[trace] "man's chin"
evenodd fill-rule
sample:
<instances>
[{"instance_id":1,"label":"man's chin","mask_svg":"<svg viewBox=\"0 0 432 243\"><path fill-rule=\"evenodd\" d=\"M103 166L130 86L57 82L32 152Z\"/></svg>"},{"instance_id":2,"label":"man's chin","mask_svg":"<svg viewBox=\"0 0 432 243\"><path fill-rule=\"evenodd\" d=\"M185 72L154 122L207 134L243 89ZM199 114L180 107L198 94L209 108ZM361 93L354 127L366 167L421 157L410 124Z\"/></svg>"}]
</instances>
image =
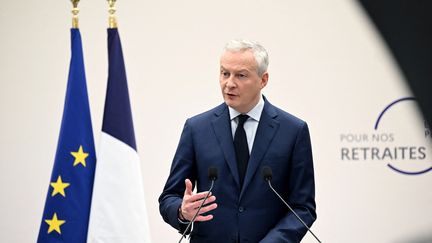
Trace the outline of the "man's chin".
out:
<instances>
[{"instance_id":1,"label":"man's chin","mask_svg":"<svg viewBox=\"0 0 432 243\"><path fill-rule=\"evenodd\" d=\"M237 104L233 102L224 102L227 103L225 104L238 112L243 113L242 108Z\"/></svg>"},{"instance_id":2,"label":"man's chin","mask_svg":"<svg viewBox=\"0 0 432 243\"><path fill-rule=\"evenodd\" d=\"M236 105L234 101L233 103L233 100L231 100L228 98L229 99L225 99L225 103L227 106L231 106L230 107L235 109Z\"/></svg>"}]
</instances>

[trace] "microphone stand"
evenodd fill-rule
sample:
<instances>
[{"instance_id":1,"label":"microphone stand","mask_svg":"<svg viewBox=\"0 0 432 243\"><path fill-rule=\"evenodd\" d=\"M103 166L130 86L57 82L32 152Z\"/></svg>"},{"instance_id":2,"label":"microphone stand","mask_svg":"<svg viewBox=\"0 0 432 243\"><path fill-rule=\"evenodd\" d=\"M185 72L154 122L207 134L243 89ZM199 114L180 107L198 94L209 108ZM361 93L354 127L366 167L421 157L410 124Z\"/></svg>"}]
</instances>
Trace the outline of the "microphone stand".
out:
<instances>
[{"instance_id":1,"label":"microphone stand","mask_svg":"<svg viewBox=\"0 0 432 243\"><path fill-rule=\"evenodd\" d=\"M319 243L321 243L321 242L318 238L310 229L306 224L298 215L290 206L279 194L272 186L270 179L271 178L265 178L265 179L268 183L271 189L281 200L289 209L297 218L307 229L315 238Z\"/></svg>"}]
</instances>

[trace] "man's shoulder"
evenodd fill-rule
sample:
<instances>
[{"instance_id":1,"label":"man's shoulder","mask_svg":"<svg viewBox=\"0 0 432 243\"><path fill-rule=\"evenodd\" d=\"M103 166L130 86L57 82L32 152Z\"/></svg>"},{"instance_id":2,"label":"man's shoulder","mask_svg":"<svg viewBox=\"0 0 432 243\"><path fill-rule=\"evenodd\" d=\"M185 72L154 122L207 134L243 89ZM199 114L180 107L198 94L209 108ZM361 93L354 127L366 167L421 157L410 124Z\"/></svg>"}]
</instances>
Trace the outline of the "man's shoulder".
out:
<instances>
[{"instance_id":1,"label":"man's shoulder","mask_svg":"<svg viewBox=\"0 0 432 243\"><path fill-rule=\"evenodd\" d=\"M266 105L268 106L264 108L265 113L266 112L271 116L272 116L278 121L283 124L298 126L301 127L305 125L306 123L304 120L272 104L268 102Z\"/></svg>"},{"instance_id":2,"label":"man's shoulder","mask_svg":"<svg viewBox=\"0 0 432 243\"><path fill-rule=\"evenodd\" d=\"M188 121L188 122L195 123L208 122L212 120L216 117L221 115L221 114L227 110L227 105L224 103L221 104L215 107L204 112L198 114L189 118Z\"/></svg>"}]
</instances>

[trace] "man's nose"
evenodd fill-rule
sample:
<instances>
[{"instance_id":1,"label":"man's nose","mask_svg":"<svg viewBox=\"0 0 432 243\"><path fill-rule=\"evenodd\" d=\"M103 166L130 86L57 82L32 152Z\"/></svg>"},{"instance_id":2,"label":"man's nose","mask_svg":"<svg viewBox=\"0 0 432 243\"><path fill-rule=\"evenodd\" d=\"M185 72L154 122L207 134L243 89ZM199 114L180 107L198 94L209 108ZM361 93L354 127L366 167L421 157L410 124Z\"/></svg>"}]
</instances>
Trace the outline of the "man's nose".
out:
<instances>
[{"instance_id":1,"label":"man's nose","mask_svg":"<svg viewBox=\"0 0 432 243\"><path fill-rule=\"evenodd\" d=\"M235 88L236 86L236 84L234 80L233 81L233 76L231 76L227 79L226 86L229 88Z\"/></svg>"}]
</instances>

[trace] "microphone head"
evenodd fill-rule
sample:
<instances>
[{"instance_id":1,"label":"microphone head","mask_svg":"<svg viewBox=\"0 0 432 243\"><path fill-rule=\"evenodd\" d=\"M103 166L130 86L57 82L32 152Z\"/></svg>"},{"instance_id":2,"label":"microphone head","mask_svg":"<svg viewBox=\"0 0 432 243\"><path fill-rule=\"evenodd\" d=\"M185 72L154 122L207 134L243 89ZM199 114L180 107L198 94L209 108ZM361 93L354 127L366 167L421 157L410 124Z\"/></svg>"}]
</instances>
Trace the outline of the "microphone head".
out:
<instances>
[{"instance_id":1,"label":"microphone head","mask_svg":"<svg viewBox=\"0 0 432 243\"><path fill-rule=\"evenodd\" d=\"M268 166L264 166L262 169L262 175L264 179L264 180L269 181L272 179L272 169Z\"/></svg>"},{"instance_id":2,"label":"microphone head","mask_svg":"<svg viewBox=\"0 0 432 243\"><path fill-rule=\"evenodd\" d=\"M208 178L213 181L217 179L218 177L218 171L216 167L212 166L210 168L209 166L208 173Z\"/></svg>"}]
</instances>

